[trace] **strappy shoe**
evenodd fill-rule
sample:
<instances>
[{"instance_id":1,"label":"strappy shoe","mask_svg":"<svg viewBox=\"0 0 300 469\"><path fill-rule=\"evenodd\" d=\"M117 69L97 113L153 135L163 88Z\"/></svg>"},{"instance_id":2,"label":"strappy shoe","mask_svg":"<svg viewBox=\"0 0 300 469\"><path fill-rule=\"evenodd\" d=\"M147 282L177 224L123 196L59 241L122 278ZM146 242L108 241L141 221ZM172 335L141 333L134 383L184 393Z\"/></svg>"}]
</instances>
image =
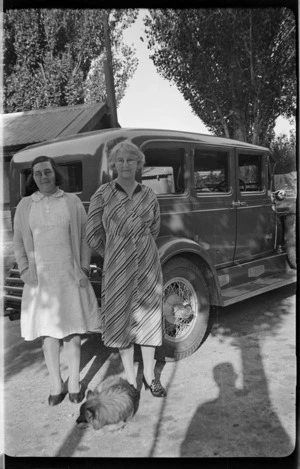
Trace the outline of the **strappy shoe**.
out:
<instances>
[{"instance_id":1,"label":"strappy shoe","mask_svg":"<svg viewBox=\"0 0 300 469\"><path fill-rule=\"evenodd\" d=\"M163 387L159 379L158 378L154 378L149 386L148 382L147 384L145 377L143 377L143 382L146 390L150 389L151 392L154 397L165 397L167 394L166 390Z\"/></svg>"}]
</instances>

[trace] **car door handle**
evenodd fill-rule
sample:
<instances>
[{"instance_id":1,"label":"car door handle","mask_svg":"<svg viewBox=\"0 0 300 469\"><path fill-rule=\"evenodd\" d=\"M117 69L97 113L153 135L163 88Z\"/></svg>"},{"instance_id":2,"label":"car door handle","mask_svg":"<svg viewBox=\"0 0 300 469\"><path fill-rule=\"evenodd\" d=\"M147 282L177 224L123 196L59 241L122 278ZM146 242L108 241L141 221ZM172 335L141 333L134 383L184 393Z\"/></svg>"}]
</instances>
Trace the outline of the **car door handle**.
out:
<instances>
[{"instance_id":1,"label":"car door handle","mask_svg":"<svg viewBox=\"0 0 300 469\"><path fill-rule=\"evenodd\" d=\"M232 201L232 206L234 207L247 206L247 202L236 201Z\"/></svg>"},{"instance_id":2,"label":"car door handle","mask_svg":"<svg viewBox=\"0 0 300 469\"><path fill-rule=\"evenodd\" d=\"M241 204L241 202L239 201L232 201L232 206L235 207L239 207Z\"/></svg>"}]
</instances>

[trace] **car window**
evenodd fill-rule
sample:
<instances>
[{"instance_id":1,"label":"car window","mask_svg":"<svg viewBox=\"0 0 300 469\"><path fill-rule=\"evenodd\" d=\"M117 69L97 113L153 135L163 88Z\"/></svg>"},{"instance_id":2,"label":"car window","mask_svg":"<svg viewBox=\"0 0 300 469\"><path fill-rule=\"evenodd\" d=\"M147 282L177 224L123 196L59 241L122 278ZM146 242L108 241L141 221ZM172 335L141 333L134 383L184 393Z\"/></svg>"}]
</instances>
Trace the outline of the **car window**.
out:
<instances>
[{"instance_id":1,"label":"car window","mask_svg":"<svg viewBox=\"0 0 300 469\"><path fill-rule=\"evenodd\" d=\"M63 182L62 189L66 192L72 192L77 193L82 191L82 166L81 162L79 163L74 163L62 165L57 166L59 170L62 174L64 179L64 184Z\"/></svg>"},{"instance_id":2,"label":"car window","mask_svg":"<svg viewBox=\"0 0 300 469\"><path fill-rule=\"evenodd\" d=\"M160 148L159 146L149 148L144 151L146 162L142 174L142 183L152 188L156 194L182 194L185 190L184 165L184 148L168 148L164 147Z\"/></svg>"},{"instance_id":3,"label":"car window","mask_svg":"<svg viewBox=\"0 0 300 469\"><path fill-rule=\"evenodd\" d=\"M194 185L195 189L198 194L206 193L227 192L229 191L228 173L229 155L228 153L214 150L199 149L195 149L194 154Z\"/></svg>"},{"instance_id":4,"label":"car window","mask_svg":"<svg viewBox=\"0 0 300 469\"><path fill-rule=\"evenodd\" d=\"M62 174L64 182L61 188L66 192L70 192L77 193L82 192L82 162L75 162L77 163L71 162L73 163L69 163L61 165L57 165L58 171ZM21 196L26 196L31 194L26 187L26 182L30 173L30 169L26 169L21 172Z\"/></svg>"},{"instance_id":5,"label":"car window","mask_svg":"<svg viewBox=\"0 0 300 469\"><path fill-rule=\"evenodd\" d=\"M239 184L241 192L247 192L262 191L262 157L258 155L248 154L239 154Z\"/></svg>"}]
</instances>

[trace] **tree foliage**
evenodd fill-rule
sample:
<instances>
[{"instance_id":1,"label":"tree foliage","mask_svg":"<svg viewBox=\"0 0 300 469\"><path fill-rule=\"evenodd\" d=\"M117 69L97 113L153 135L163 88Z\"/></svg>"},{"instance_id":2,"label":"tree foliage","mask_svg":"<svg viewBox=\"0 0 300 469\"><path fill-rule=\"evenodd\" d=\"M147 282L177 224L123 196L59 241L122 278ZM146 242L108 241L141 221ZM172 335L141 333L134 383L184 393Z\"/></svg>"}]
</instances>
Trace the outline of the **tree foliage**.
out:
<instances>
[{"instance_id":1,"label":"tree foliage","mask_svg":"<svg viewBox=\"0 0 300 469\"><path fill-rule=\"evenodd\" d=\"M7 10L4 14L4 69L3 73L4 89L4 112L13 112L44 108L50 106L62 106L83 103L89 92L89 86L96 90L98 83L89 76L88 85L86 82L91 66L99 56L103 58L105 51L105 44L102 17L104 10L74 9L25 9L23 10ZM117 79L118 94L121 98L124 94L128 80L133 74L137 65L133 49L124 45L122 41L122 32L137 18L137 11L128 9L124 10L108 10L111 43L115 51L123 53L114 59L114 63ZM95 103L106 98L105 90L101 89L98 94L94 92L93 97Z\"/></svg>"},{"instance_id":2,"label":"tree foliage","mask_svg":"<svg viewBox=\"0 0 300 469\"><path fill-rule=\"evenodd\" d=\"M165 78L175 84L191 106L192 110L203 122L209 130L218 135L258 144L265 144L272 140L276 119L280 114L289 117L295 115L296 101L296 77L295 40L296 34L295 19L292 11L285 8L247 9L216 8L212 9L160 9L150 10L144 21L151 57L160 74Z\"/></svg>"},{"instance_id":3,"label":"tree foliage","mask_svg":"<svg viewBox=\"0 0 300 469\"><path fill-rule=\"evenodd\" d=\"M290 131L289 138L286 134L282 134L278 136L272 141L271 148L274 157L276 161L276 168L275 170L276 174L286 174L297 170L296 161L296 136L294 131Z\"/></svg>"},{"instance_id":4,"label":"tree foliage","mask_svg":"<svg viewBox=\"0 0 300 469\"><path fill-rule=\"evenodd\" d=\"M134 53L130 47L124 44L117 49L114 45L112 49L112 65L114 78L116 105L118 106L125 94L126 88L125 86L132 77L136 69L138 61L134 55ZM106 90L104 64L106 57L105 52L102 52L97 58L92 61L90 69L84 84L84 101L87 103L102 102L106 100Z\"/></svg>"}]
</instances>

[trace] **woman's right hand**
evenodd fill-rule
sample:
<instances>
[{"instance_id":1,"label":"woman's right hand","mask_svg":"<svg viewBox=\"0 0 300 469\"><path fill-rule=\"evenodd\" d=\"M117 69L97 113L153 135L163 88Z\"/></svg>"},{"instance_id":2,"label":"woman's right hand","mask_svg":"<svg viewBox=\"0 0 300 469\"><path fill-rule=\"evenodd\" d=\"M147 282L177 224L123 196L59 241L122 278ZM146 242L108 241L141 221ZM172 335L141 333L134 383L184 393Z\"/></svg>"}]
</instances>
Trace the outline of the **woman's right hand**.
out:
<instances>
[{"instance_id":1,"label":"woman's right hand","mask_svg":"<svg viewBox=\"0 0 300 469\"><path fill-rule=\"evenodd\" d=\"M24 283L30 286L35 287L37 286L37 282L33 280L32 279L29 270L29 268L27 268L20 276Z\"/></svg>"}]
</instances>

